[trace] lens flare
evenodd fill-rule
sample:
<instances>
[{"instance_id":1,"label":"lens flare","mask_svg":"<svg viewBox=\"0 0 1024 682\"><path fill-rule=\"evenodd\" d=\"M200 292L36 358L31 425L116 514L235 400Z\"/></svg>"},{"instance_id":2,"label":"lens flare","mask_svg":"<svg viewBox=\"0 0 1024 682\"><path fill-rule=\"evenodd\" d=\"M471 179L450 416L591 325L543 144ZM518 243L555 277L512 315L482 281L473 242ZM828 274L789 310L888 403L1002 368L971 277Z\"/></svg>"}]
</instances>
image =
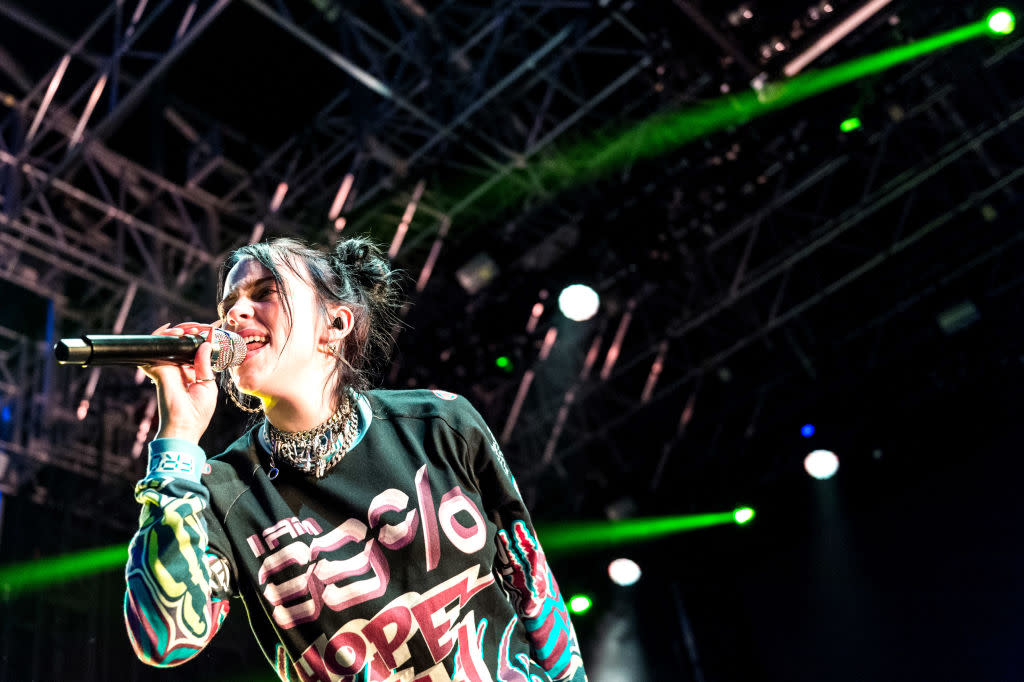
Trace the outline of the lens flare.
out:
<instances>
[{"instance_id":1,"label":"lens flare","mask_svg":"<svg viewBox=\"0 0 1024 682\"><path fill-rule=\"evenodd\" d=\"M599 296L593 289L588 286L580 284L573 284L565 288L560 294L558 300L560 310L569 319L575 321L584 321L592 318L599 308Z\"/></svg>"},{"instance_id":2,"label":"lens flare","mask_svg":"<svg viewBox=\"0 0 1024 682\"><path fill-rule=\"evenodd\" d=\"M840 128L842 132L847 133L852 132L860 128L862 124L860 119L856 117L852 117L847 119L842 122Z\"/></svg>"},{"instance_id":3,"label":"lens flare","mask_svg":"<svg viewBox=\"0 0 1024 682\"><path fill-rule=\"evenodd\" d=\"M635 584L641 576L642 572L638 564L630 559L626 558L619 558L614 560L609 564L608 573L611 580L616 584L620 586L629 586Z\"/></svg>"},{"instance_id":4,"label":"lens flare","mask_svg":"<svg viewBox=\"0 0 1024 682\"><path fill-rule=\"evenodd\" d=\"M569 608L574 613L580 614L584 613L590 609L592 605L592 601L587 595L574 595L569 602Z\"/></svg>"},{"instance_id":5,"label":"lens flare","mask_svg":"<svg viewBox=\"0 0 1024 682\"><path fill-rule=\"evenodd\" d=\"M834 476L839 467L839 459L833 452L826 450L815 450L806 456L804 462L804 467L808 474L819 480L826 480Z\"/></svg>"},{"instance_id":6,"label":"lens flare","mask_svg":"<svg viewBox=\"0 0 1024 682\"><path fill-rule=\"evenodd\" d=\"M987 25L989 30L993 33L999 35L1010 35L1015 29L1015 15L1010 11L1002 7L991 12L987 19Z\"/></svg>"},{"instance_id":7,"label":"lens flare","mask_svg":"<svg viewBox=\"0 0 1024 682\"><path fill-rule=\"evenodd\" d=\"M740 508L734 511L733 516L736 524L741 525L746 524L754 518L755 512L752 508L748 507Z\"/></svg>"}]
</instances>

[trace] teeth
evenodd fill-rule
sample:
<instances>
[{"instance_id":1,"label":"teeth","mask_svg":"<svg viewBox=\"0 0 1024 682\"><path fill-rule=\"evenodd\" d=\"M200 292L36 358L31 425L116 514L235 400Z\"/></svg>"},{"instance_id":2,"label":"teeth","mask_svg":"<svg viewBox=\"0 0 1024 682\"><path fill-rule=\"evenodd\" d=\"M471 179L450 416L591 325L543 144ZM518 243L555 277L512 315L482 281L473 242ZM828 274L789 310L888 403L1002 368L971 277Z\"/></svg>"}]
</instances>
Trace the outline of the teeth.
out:
<instances>
[{"instance_id":1,"label":"teeth","mask_svg":"<svg viewBox=\"0 0 1024 682\"><path fill-rule=\"evenodd\" d=\"M250 336L245 338L246 344L258 343L263 342L264 344L267 340L267 337L263 336Z\"/></svg>"}]
</instances>

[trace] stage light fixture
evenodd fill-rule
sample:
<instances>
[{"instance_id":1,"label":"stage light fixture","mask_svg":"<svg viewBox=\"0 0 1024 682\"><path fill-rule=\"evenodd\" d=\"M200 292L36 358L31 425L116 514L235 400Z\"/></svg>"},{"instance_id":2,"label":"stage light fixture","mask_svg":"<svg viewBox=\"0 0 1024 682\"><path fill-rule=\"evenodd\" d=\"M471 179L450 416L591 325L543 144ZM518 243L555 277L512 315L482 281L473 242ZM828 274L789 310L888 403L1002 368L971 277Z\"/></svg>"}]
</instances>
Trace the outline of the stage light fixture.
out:
<instances>
[{"instance_id":1,"label":"stage light fixture","mask_svg":"<svg viewBox=\"0 0 1024 682\"><path fill-rule=\"evenodd\" d=\"M833 452L826 450L815 450L808 454L804 460L804 467L808 474L819 480L826 480L834 476L839 467L839 459Z\"/></svg>"},{"instance_id":2,"label":"stage light fixture","mask_svg":"<svg viewBox=\"0 0 1024 682\"><path fill-rule=\"evenodd\" d=\"M813 436L815 432L815 425L807 423L801 427L801 435L805 438L809 438Z\"/></svg>"},{"instance_id":3,"label":"stage light fixture","mask_svg":"<svg viewBox=\"0 0 1024 682\"><path fill-rule=\"evenodd\" d=\"M843 133L849 133L854 131L860 128L862 124L860 119L856 117L852 117L847 119L842 122L840 128Z\"/></svg>"},{"instance_id":4,"label":"stage light fixture","mask_svg":"<svg viewBox=\"0 0 1024 682\"><path fill-rule=\"evenodd\" d=\"M619 558L614 560L609 564L608 571L609 577L616 585L623 586L629 586L635 584L643 574L638 564L627 558Z\"/></svg>"},{"instance_id":5,"label":"stage light fixture","mask_svg":"<svg viewBox=\"0 0 1024 682\"><path fill-rule=\"evenodd\" d=\"M500 369L507 372L511 372L513 368L512 362L508 356L499 356L495 361L495 365Z\"/></svg>"},{"instance_id":6,"label":"stage light fixture","mask_svg":"<svg viewBox=\"0 0 1024 682\"><path fill-rule=\"evenodd\" d=\"M476 294L495 279L500 273L497 263L485 253L481 252L477 254L456 271L456 279L466 292L472 295Z\"/></svg>"},{"instance_id":7,"label":"stage light fixture","mask_svg":"<svg viewBox=\"0 0 1024 682\"><path fill-rule=\"evenodd\" d=\"M998 35L1008 35L1015 30L1015 15L1009 10L1002 7L991 12L987 19L987 25L990 31Z\"/></svg>"},{"instance_id":8,"label":"stage light fixture","mask_svg":"<svg viewBox=\"0 0 1024 682\"><path fill-rule=\"evenodd\" d=\"M558 298L559 308L568 319L575 321L587 321L595 315L599 306L599 296L593 289L588 286L580 284L573 284L563 289Z\"/></svg>"},{"instance_id":9,"label":"stage light fixture","mask_svg":"<svg viewBox=\"0 0 1024 682\"><path fill-rule=\"evenodd\" d=\"M734 510L733 517L737 525L742 525L747 523L753 519L755 515L755 511L749 507L745 507Z\"/></svg>"},{"instance_id":10,"label":"stage light fixture","mask_svg":"<svg viewBox=\"0 0 1024 682\"><path fill-rule=\"evenodd\" d=\"M569 602L569 608L573 613L580 614L584 613L590 609L592 605L592 601L587 595L574 595Z\"/></svg>"}]
</instances>

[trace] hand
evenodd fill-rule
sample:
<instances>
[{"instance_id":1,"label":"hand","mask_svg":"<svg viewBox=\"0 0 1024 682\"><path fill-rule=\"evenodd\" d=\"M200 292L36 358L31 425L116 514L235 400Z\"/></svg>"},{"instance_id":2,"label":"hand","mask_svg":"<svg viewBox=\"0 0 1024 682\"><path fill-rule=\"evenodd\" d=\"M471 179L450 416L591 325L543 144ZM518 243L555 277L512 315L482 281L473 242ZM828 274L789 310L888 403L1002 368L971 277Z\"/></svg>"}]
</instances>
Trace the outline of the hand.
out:
<instances>
[{"instance_id":1,"label":"hand","mask_svg":"<svg viewBox=\"0 0 1024 682\"><path fill-rule=\"evenodd\" d=\"M194 365L159 364L144 365L140 368L156 384L157 390L160 424L156 437L168 437L181 438L197 444L209 424L215 410L218 391L211 363L212 344L205 340L197 350ZM152 334L172 336L195 335L220 324L206 325L194 322L185 322L171 327L168 323L155 330Z\"/></svg>"},{"instance_id":2,"label":"hand","mask_svg":"<svg viewBox=\"0 0 1024 682\"><path fill-rule=\"evenodd\" d=\"M557 587L553 590L548 578L550 574L546 558L539 544L534 536L520 520L513 524L511 536L506 529L498 530L498 541L505 557L501 559L502 567L502 575L506 588L513 593L513 600L516 610L526 617L531 618L537 617L543 612L545 603L553 597L558 598Z\"/></svg>"}]
</instances>

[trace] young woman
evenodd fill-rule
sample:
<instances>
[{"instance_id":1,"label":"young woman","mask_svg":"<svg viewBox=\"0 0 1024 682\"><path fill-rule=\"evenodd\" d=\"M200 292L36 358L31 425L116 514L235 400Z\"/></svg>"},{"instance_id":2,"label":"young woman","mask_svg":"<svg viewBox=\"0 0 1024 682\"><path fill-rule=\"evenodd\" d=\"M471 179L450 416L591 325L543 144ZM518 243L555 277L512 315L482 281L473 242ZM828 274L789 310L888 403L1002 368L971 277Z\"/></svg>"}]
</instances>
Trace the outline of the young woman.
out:
<instances>
[{"instance_id":1,"label":"young woman","mask_svg":"<svg viewBox=\"0 0 1024 682\"><path fill-rule=\"evenodd\" d=\"M373 359L386 357L398 294L393 272L379 250L363 240L347 240L328 255L287 238L240 248L222 267L219 325L244 337L248 349L244 362L222 378L222 388L239 407L263 415L222 454L210 458L197 444L211 421L219 391L211 368L209 343L201 345L194 367L149 366L144 369L157 386L160 428L150 447L148 475L135 488L142 511L126 571L125 615L128 632L139 659L156 666L174 666L192 658L214 637L236 596L242 600L259 644L282 680L515 680L586 680L574 630L513 478L489 429L467 400L445 391L369 391L367 371ZM196 332L201 325L189 323L155 331L170 336Z\"/></svg>"}]
</instances>

